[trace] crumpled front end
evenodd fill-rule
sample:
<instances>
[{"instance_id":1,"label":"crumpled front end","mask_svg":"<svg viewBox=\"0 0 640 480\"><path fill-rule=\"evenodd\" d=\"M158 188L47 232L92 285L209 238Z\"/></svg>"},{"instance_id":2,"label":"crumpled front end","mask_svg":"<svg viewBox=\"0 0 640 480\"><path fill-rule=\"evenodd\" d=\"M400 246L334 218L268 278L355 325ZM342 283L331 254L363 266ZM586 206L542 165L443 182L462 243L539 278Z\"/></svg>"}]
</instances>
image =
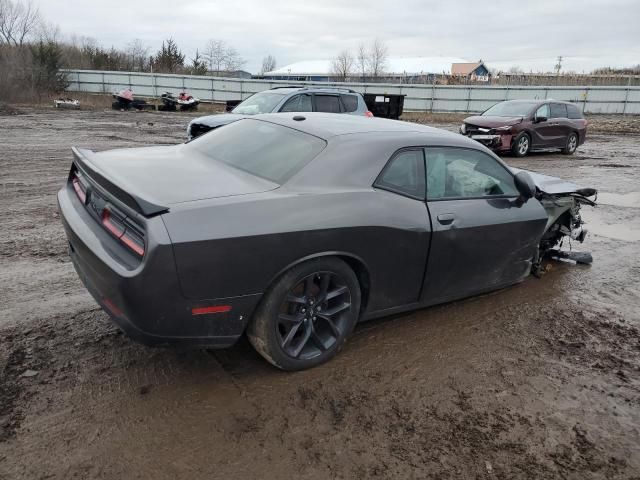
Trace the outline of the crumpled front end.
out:
<instances>
[{"instance_id":1,"label":"crumpled front end","mask_svg":"<svg viewBox=\"0 0 640 480\"><path fill-rule=\"evenodd\" d=\"M510 151L513 139L517 134L512 124L497 126L487 126L477 125L465 121L460 128L460 133L478 142L495 151Z\"/></svg>"},{"instance_id":2,"label":"crumpled front end","mask_svg":"<svg viewBox=\"0 0 640 480\"><path fill-rule=\"evenodd\" d=\"M571 248L571 242L576 241L581 243L585 240L587 233L580 212L582 205L596 206L597 190L593 188L582 188L571 182L558 178L512 167L509 168L515 173L525 171L530 175L536 186L536 198L543 206L547 214L548 218L544 233L540 242L538 258L534 262L532 269L534 275L542 274L542 261L546 258L561 258L587 264L592 263L592 256L588 253L574 252ZM565 239L570 245L569 251L561 250L565 243Z\"/></svg>"},{"instance_id":3,"label":"crumpled front end","mask_svg":"<svg viewBox=\"0 0 640 480\"><path fill-rule=\"evenodd\" d=\"M541 263L546 258L555 258L572 260L578 263L587 264L592 263L591 253L575 252L572 248L572 242L584 243L587 233L580 212L582 205L594 206L597 194L596 189L579 189L571 193L551 194L539 191L537 197L547 213L548 217L547 225L539 246L539 257L533 269L534 274L540 273ZM569 245L569 251L561 250L566 241Z\"/></svg>"}]
</instances>

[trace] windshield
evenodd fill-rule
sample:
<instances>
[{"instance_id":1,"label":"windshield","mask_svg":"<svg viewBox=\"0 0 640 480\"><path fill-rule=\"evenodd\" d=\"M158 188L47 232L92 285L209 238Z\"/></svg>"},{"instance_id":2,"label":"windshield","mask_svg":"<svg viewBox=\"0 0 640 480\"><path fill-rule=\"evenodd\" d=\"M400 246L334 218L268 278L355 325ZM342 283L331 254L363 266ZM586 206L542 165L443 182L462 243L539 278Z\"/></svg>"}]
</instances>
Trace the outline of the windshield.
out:
<instances>
[{"instance_id":1,"label":"windshield","mask_svg":"<svg viewBox=\"0 0 640 480\"><path fill-rule=\"evenodd\" d=\"M286 127L258 120L244 119L214 130L186 144L198 150L215 161L219 161L238 169L279 184L282 184L301 169L323 150L326 142L320 138Z\"/></svg>"},{"instance_id":2,"label":"windshield","mask_svg":"<svg viewBox=\"0 0 640 480\"><path fill-rule=\"evenodd\" d=\"M233 109L231 113L251 115L266 113L271 113L277 104L281 101L285 94L270 92L262 92L253 95L242 102Z\"/></svg>"},{"instance_id":3,"label":"windshield","mask_svg":"<svg viewBox=\"0 0 640 480\"><path fill-rule=\"evenodd\" d=\"M507 102L509 101L496 104L484 112L481 116L491 116L508 117L527 116L538 103L536 102Z\"/></svg>"}]
</instances>

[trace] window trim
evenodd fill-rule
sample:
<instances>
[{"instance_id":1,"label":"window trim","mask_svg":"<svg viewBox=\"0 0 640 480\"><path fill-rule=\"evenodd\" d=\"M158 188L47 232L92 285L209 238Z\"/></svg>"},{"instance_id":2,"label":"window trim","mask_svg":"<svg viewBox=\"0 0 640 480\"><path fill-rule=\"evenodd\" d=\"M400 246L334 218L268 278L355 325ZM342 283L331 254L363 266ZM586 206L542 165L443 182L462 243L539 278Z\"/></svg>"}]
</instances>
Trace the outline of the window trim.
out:
<instances>
[{"instance_id":1,"label":"window trim","mask_svg":"<svg viewBox=\"0 0 640 480\"><path fill-rule=\"evenodd\" d=\"M457 201L461 200L496 199L512 199L519 198L520 194L507 195L509 194L489 195L475 196L471 197L465 196L439 198L435 199L429 199L426 179L428 164L428 150L436 148L443 149L451 149L472 151L484 155L494 161L508 173L513 178L515 178L515 174L502 162L487 153L475 148L468 147L448 146L442 146L433 145L422 147L424 151L423 157L425 164L424 163L425 173L425 202Z\"/></svg>"},{"instance_id":2,"label":"window trim","mask_svg":"<svg viewBox=\"0 0 640 480\"><path fill-rule=\"evenodd\" d=\"M549 102L545 102L545 103L539 105L533 112L532 120L533 118L534 120L537 116L538 111L542 108L546 106L548 114L546 118L548 119L550 114L550 104Z\"/></svg>"},{"instance_id":3,"label":"window trim","mask_svg":"<svg viewBox=\"0 0 640 480\"><path fill-rule=\"evenodd\" d=\"M294 113L294 111L286 111L282 110L291 102L295 99L298 103L299 105L299 94L295 94L285 99L285 100L282 104L277 110L278 113L283 113L281 112L287 113Z\"/></svg>"},{"instance_id":4,"label":"window trim","mask_svg":"<svg viewBox=\"0 0 640 480\"><path fill-rule=\"evenodd\" d=\"M382 190L415 200L426 202L426 157L424 149L426 147L418 146L411 146L409 147L403 147L395 151L390 157L372 184L372 188ZM422 162L424 177L424 187L422 196L417 196L384 184L380 184L381 178L396 158L397 157L407 151L421 151L422 155Z\"/></svg>"}]
</instances>

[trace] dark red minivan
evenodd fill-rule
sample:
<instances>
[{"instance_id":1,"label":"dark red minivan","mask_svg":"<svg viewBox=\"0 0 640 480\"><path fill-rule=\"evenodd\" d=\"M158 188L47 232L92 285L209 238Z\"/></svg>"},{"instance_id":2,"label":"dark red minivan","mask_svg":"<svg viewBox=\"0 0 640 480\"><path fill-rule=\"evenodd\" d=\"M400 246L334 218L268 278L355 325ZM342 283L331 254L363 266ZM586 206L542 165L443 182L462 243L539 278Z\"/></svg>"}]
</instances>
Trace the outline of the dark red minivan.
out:
<instances>
[{"instance_id":1,"label":"dark red minivan","mask_svg":"<svg viewBox=\"0 0 640 480\"><path fill-rule=\"evenodd\" d=\"M559 149L565 154L572 155L585 140L587 123L578 107L573 103L551 100L512 100L501 102L493 106L480 115L466 118L460 129L460 133L480 142L498 153L510 152L519 157L527 155L529 151Z\"/></svg>"}]
</instances>

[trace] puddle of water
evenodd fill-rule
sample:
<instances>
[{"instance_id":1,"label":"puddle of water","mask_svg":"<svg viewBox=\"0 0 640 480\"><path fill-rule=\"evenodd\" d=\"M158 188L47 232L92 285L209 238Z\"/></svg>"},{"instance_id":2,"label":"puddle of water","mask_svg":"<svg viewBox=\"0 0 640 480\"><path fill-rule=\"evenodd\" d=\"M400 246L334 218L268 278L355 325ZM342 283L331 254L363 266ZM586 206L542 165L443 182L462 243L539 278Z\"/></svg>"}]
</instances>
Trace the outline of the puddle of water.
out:
<instances>
[{"instance_id":1,"label":"puddle of water","mask_svg":"<svg viewBox=\"0 0 640 480\"><path fill-rule=\"evenodd\" d=\"M632 192L625 194L620 194L603 192L598 194L597 202L600 204L611 205L625 207L636 207L640 208L640 192Z\"/></svg>"},{"instance_id":2,"label":"puddle of water","mask_svg":"<svg viewBox=\"0 0 640 480\"><path fill-rule=\"evenodd\" d=\"M640 241L640 226L630 222L626 223L614 224L608 223L604 221L603 216L597 209L584 209L580 212L586 224L585 226L591 234L606 237L611 239L632 242L636 242ZM617 195L623 198L624 195Z\"/></svg>"}]
</instances>

